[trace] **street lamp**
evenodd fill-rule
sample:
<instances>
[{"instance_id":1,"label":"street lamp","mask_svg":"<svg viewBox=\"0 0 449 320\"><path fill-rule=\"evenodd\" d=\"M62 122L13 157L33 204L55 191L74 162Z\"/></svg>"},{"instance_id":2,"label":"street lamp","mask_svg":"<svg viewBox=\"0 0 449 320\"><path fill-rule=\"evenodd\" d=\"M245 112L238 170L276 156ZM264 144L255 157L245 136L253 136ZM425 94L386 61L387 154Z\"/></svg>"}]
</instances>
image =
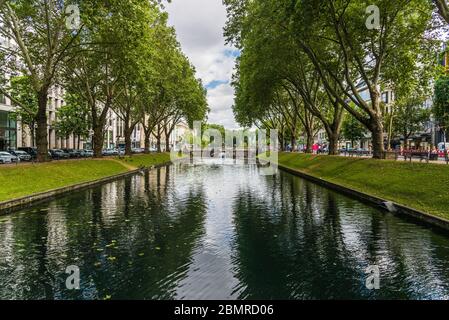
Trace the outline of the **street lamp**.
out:
<instances>
[{"instance_id":1,"label":"street lamp","mask_svg":"<svg viewBox=\"0 0 449 320\"><path fill-rule=\"evenodd\" d=\"M93 138L94 134L94 130L90 129L89 131L90 143L91 144L90 147L93 151L94 147L94 143Z\"/></svg>"}]
</instances>

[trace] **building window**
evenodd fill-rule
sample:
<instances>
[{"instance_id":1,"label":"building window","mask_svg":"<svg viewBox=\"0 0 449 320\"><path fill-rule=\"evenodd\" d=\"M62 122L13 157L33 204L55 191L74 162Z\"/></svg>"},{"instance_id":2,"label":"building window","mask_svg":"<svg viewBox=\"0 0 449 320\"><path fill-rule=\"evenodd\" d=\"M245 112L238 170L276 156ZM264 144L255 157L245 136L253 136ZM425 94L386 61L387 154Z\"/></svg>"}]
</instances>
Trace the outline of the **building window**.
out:
<instances>
[{"instance_id":1,"label":"building window","mask_svg":"<svg viewBox=\"0 0 449 320\"><path fill-rule=\"evenodd\" d=\"M4 95L2 94L0 94L0 104L6 104L6 99Z\"/></svg>"},{"instance_id":2,"label":"building window","mask_svg":"<svg viewBox=\"0 0 449 320\"><path fill-rule=\"evenodd\" d=\"M3 151L10 149L16 149L17 145L17 128L16 121L10 117L10 113L4 111L0 111L0 150Z\"/></svg>"},{"instance_id":3,"label":"building window","mask_svg":"<svg viewBox=\"0 0 449 320\"><path fill-rule=\"evenodd\" d=\"M389 96L388 92L384 92L383 94L382 92L382 101L387 104L389 103Z\"/></svg>"}]
</instances>

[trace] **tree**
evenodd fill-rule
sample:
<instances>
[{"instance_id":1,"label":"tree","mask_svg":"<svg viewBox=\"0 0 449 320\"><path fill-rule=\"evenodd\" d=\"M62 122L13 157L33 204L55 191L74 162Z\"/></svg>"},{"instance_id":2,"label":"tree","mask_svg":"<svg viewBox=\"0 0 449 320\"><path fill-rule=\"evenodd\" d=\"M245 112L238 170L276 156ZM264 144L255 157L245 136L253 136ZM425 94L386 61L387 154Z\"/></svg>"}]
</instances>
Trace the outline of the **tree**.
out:
<instances>
[{"instance_id":1,"label":"tree","mask_svg":"<svg viewBox=\"0 0 449 320\"><path fill-rule=\"evenodd\" d=\"M376 25L369 26L369 16L363 14L373 4L368 1L358 0L297 0L294 9L286 12L292 12L289 19L297 40L316 67L326 87L348 112L364 125L371 132L373 147L374 158L381 158L384 148L383 110L381 103L381 91L383 86L390 81L387 70L399 67L393 62L402 61L401 67L406 63L416 66L418 55L412 55L424 40L424 34L428 28L431 20L432 8L428 2L418 0L406 1L378 1L374 10L375 14L379 13L379 18ZM343 77L333 66L330 57L339 52L343 55L344 64ZM329 77L335 80L346 99L341 98L340 93L334 91L328 81ZM365 99L360 92L364 86L369 95L369 100ZM404 72L412 69L407 67Z\"/></svg>"},{"instance_id":2,"label":"tree","mask_svg":"<svg viewBox=\"0 0 449 320\"><path fill-rule=\"evenodd\" d=\"M291 9L286 1L272 1L254 2L229 0L224 2L227 6L229 19L225 31L228 41L234 44L243 51L239 62L234 84L237 90L237 96L234 109L237 119L254 113L258 117L265 115L263 111L270 108L270 101L279 100L284 94L289 98L293 108L289 109L277 108L277 111L284 115L284 127L279 129L284 133L288 132L293 150L296 144L296 137L301 130L305 133L307 144L306 150L310 153L319 121L328 134L331 154L337 153L338 138L340 133L343 110L341 103L329 95L320 78L316 68L296 41L294 35L291 31L285 12ZM338 67L338 56L333 59ZM273 103L272 107L276 107L280 103ZM288 102L284 99L281 105Z\"/></svg>"},{"instance_id":3,"label":"tree","mask_svg":"<svg viewBox=\"0 0 449 320\"><path fill-rule=\"evenodd\" d=\"M126 92L136 81L136 73L138 69L136 62L139 58L140 50L144 44L151 46L148 42L148 36L151 27L157 20L159 16L158 6L151 2L144 2L137 0L128 1L112 0L105 3L90 1L83 2L81 9L86 25L78 42L80 53L68 62L64 74L66 88L69 92L81 97L89 107L89 117L93 133L93 145L95 157L102 157L102 152L106 122L108 114L111 109L120 110L119 116L128 112L120 107L129 108L129 93L135 96L134 92Z\"/></svg>"},{"instance_id":4,"label":"tree","mask_svg":"<svg viewBox=\"0 0 449 320\"><path fill-rule=\"evenodd\" d=\"M433 113L437 122L438 122L440 127L445 133L447 142L448 138L449 115L449 75L443 75L437 80L435 84L435 88L433 106Z\"/></svg>"},{"instance_id":5,"label":"tree","mask_svg":"<svg viewBox=\"0 0 449 320\"><path fill-rule=\"evenodd\" d=\"M56 128L57 135L62 138L66 138L72 135L74 148L80 149L80 142L81 138L86 138L89 134L89 124L90 122L88 118L89 113L87 104L78 96L69 93L65 95L64 99L66 104L57 110L57 121L55 126ZM75 148L75 141L77 137L78 144Z\"/></svg>"},{"instance_id":6,"label":"tree","mask_svg":"<svg viewBox=\"0 0 449 320\"><path fill-rule=\"evenodd\" d=\"M448 23L449 23L449 6L447 0L433 0L437 8L439 13L444 20Z\"/></svg>"},{"instance_id":7,"label":"tree","mask_svg":"<svg viewBox=\"0 0 449 320\"><path fill-rule=\"evenodd\" d=\"M21 102L14 109L13 116L16 120L20 120L22 124L28 127L30 133L31 143L32 146L35 146L35 132L37 121L38 101L36 96L33 92L30 76L18 76L14 77L10 80L10 87L8 91L12 93L10 94L15 97L15 100Z\"/></svg>"},{"instance_id":8,"label":"tree","mask_svg":"<svg viewBox=\"0 0 449 320\"><path fill-rule=\"evenodd\" d=\"M388 133L387 146L391 148L391 141L394 136L402 136L404 140L406 149L408 146L408 141L412 135L423 130L425 125L430 119L430 110L425 107L426 101L431 98L432 87L433 79L436 77L438 69L435 54L439 49L439 43L432 41L426 41L411 54L414 56L418 54L419 62L414 66L408 63L403 66L403 60L395 62L396 68L390 69L393 73L387 77L393 79L390 84L395 93L395 97L394 101L390 101L389 111L385 116L386 123L385 127L388 128ZM398 71L402 74L393 74ZM407 67L412 69L407 71Z\"/></svg>"},{"instance_id":9,"label":"tree","mask_svg":"<svg viewBox=\"0 0 449 320\"><path fill-rule=\"evenodd\" d=\"M10 70L9 74L15 74L20 73L29 76L33 91L38 101L36 137L38 153L38 161L47 161L48 153L47 112L48 91L54 83L56 76L65 60L72 54L73 45L83 26L75 24L69 29L67 25L66 5L75 3L71 1L62 2L55 0L19 0L17 1L5 1L0 7L0 20L4 24L0 30L0 35L13 40L15 44L8 48L1 48L9 55L18 58L20 62L9 64ZM9 97L19 107L22 103L4 87L0 85L0 92Z\"/></svg>"},{"instance_id":10,"label":"tree","mask_svg":"<svg viewBox=\"0 0 449 320\"><path fill-rule=\"evenodd\" d=\"M351 144L354 149L354 142L362 139L366 137L367 131L366 129L356 118L349 114L345 118L342 125L342 136L346 139L351 141Z\"/></svg>"},{"instance_id":11,"label":"tree","mask_svg":"<svg viewBox=\"0 0 449 320\"><path fill-rule=\"evenodd\" d=\"M148 52L148 58L143 60L152 62L143 66L143 80L139 95L141 103L141 121L145 135L145 149L149 151L149 141L152 133L157 139L157 150L161 152L161 139L164 134L166 151L170 149L169 138L177 124L183 119L192 127L195 120L201 121L205 118L208 111L206 96L206 92L200 80L195 78L195 69L181 51L173 29L166 26L166 15L155 28L156 36L152 46L153 50Z\"/></svg>"},{"instance_id":12,"label":"tree","mask_svg":"<svg viewBox=\"0 0 449 320\"><path fill-rule=\"evenodd\" d=\"M404 137L405 148L409 148L408 141L414 134L423 131L425 125L430 119L431 110L423 108L423 104L426 102L420 97L412 96L405 102L398 105L393 120L393 124L396 132Z\"/></svg>"}]
</instances>

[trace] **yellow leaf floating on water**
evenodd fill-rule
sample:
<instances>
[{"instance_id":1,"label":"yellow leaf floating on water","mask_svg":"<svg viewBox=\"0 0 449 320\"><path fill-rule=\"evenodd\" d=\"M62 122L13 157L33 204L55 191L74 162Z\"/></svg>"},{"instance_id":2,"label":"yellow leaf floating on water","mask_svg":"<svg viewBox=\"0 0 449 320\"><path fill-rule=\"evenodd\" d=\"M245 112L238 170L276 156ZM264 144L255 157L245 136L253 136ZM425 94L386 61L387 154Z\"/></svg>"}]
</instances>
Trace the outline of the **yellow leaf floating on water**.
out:
<instances>
[{"instance_id":1,"label":"yellow leaf floating on water","mask_svg":"<svg viewBox=\"0 0 449 320\"><path fill-rule=\"evenodd\" d=\"M161 250L161 248L159 247L154 248L157 250Z\"/></svg>"},{"instance_id":2,"label":"yellow leaf floating on water","mask_svg":"<svg viewBox=\"0 0 449 320\"><path fill-rule=\"evenodd\" d=\"M142 256L146 255L143 253L139 253L138 255L142 257Z\"/></svg>"},{"instance_id":3,"label":"yellow leaf floating on water","mask_svg":"<svg viewBox=\"0 0 449 320\"><path fill-rule=\"evenodd\" d=\"M111 256L107 258L109 259L107 260L111 261L115 261L116 259L116 257Z\"/></svg>"},{"instance_id":4,"label":"yellow leaf floating on water","mask_svg":"<svg viewBox=\"0 0 449 320\"><path fill-rule=\"evenodd\" d=\"M110 295L106 295L104 298L104 300L109 300L113 297Z\"/></svg>"},{"instance_id":5,"label":"yellow leaf floating on water","mask_svg":"<svg viewBox=\"0 0 449 320\"><path fill-rule=\"evenodd\" d=\"M96 267L97 267L101 266L101 262L97 262L93 265Z\"/></svg>"}]
</instances>

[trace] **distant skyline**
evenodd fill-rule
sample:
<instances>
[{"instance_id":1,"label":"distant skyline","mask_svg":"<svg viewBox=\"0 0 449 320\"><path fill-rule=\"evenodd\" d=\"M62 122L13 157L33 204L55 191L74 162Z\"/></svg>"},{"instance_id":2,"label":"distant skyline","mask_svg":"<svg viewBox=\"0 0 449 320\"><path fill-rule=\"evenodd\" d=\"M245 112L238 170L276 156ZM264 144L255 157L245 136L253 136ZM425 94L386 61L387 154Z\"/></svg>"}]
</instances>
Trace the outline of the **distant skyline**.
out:
<instances>
[{"instance_id":1,"label":"distant skyline","mask_svg":"<svg viewBox=\"0 0 449 320\"><path fill-rule=\"evenodd\" d=\"M166 4L166 9L169 15L169 25L174 26L176 30L178 39L184 52L196 68L197 76L202 79L204 85L208 91L207 97L210 109L208 122L222 125L229 129L236 129L240 126L235 122L232 107L234 99L234 91L231 85L232 76L235 64L235 60L239 53L236 49L225 45L223 30L226 20L226 10L221 0L176 0Z\"/></svg>"}]
</instances>

